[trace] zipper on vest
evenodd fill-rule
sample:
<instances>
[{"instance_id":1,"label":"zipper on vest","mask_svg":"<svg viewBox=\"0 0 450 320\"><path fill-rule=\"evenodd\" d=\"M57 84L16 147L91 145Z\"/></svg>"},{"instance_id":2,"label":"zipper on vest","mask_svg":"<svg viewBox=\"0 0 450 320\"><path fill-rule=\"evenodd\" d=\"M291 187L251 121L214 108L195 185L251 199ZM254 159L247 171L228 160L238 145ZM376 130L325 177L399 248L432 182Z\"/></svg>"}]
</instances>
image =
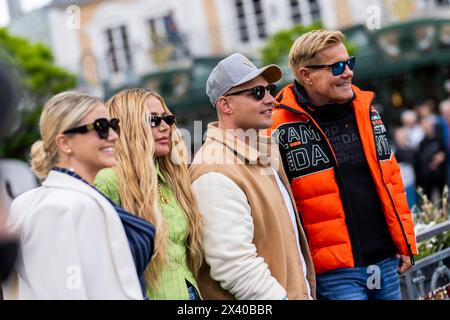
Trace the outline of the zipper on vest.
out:
<instances>
[{"instance_id":1,"label":"zipper on vest","mask_svg":"<svg viewBox=\"0 0 450 320\"><path fill-rule=\"evenodd\" d=\"M392 197L386 184L384 180L383 172L381 166L379 157L378 152L376 149L376 140L374 132L373 124L371 118L371 108L373 100L373 97L369 105L369 119L372 129L373 137L375 145L375 150L377 158L377 162L379 170L380 170L381 178L384 187L389 197L392 206L401 229L402 234L404 238L411 261L411 265L415 265L415 261L414 256L412 252L411 246L406 235L404 228L399 215ZM391 152L392 154L392 149Z\"/></svg>"},{"instance_id":2,"label":"zipper on vest","mask_svg":"<svg viewBox=\"0 0 450 320\"><path fill-rule=\"evenodd\" d=\"M293 113L307 116L311 121L313 125L318 131L321 136L324 140L329 152L331 153L333 160L332 162L339 191L340 196L344 211L345 217L345 222L348 230L354 263L355 267L364 265L362 255L362 251L358 233L353 218L352 210L350 204L342 175L339 168L339 165L331 145L328 139L325 134L316 123L314 119L306 112L302 112L282 104L279 106Z\"/></svg>"}]
</instances>

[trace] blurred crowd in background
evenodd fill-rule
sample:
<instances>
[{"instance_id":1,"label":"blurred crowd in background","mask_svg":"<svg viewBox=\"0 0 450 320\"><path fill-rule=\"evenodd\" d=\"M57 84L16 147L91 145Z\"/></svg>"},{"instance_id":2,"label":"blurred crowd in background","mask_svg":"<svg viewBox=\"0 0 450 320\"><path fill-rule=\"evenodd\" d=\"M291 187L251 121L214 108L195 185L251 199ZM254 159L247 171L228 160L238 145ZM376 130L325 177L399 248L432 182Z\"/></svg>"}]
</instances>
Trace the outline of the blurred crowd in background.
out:
<instances>
[{"instance_id":1,"label":"blurred crowd in background","mask_svg":"<svg viewBox=\"0 0 450 320\"><path fill-rule=\"evenodd\" d=\"M401 126L395 127L393 131L393 139L397 160L401 166L402 176L405 185L408 198L408 203L411 208L416 204L420 204L422 200L417 195L417 188L421 188L424 194L431 201L435 201L442 197L442 193L445 185L450 185L450 130L450 99L444 99L437 104L432 100L427 100L417 105L414 109L406 110L401 114Z\"/></svg>"}]
</instances>

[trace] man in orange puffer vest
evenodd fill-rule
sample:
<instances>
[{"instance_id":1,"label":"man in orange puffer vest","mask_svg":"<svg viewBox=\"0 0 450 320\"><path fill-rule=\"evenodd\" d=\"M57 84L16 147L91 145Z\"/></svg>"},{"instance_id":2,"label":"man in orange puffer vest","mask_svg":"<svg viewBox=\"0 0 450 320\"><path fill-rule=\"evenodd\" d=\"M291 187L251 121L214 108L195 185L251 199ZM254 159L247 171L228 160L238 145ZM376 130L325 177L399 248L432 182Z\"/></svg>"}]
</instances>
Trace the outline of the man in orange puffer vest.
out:
<instances>
[{"instance_id":1,"label":"man in orange puffer vest","mask_svg":"<svg viewBox=\"0 0 450 320\"><path fill-rule=\"evenodd\" d=\"M389 145L385 128L379 114L372 104L374 96L372 92L362 91L351 83L355 61L355 57L350 57L343 43L344 35L338 31L316 30L303 35L296 40L289 53L289 65L295 75L296 80L281 90L277 97L277 105L273 112L273 123L271 134L277 139L285 168L308 239L317 275L317 297L324 299L401 299L399 274L406 272L414 263L413 256L417 254L417 249L411 213L408 207L399 167Z\"/></svg>"}]
</instances>

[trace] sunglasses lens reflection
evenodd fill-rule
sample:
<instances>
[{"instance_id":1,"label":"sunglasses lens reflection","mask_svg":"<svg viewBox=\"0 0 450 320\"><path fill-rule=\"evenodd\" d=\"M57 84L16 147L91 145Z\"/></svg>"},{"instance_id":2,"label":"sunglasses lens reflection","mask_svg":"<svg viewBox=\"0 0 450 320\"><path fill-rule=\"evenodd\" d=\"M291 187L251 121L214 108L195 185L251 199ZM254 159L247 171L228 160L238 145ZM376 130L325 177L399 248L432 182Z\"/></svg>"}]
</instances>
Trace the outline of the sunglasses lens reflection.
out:
<instances>
[{"instance_id":1,"label":"sunglasses lens reflection","mask_svg":"<svg viewBox=\"0 0 450 320\"><path fill-rule=\"evenodd\" d=\"M262 86L258 86L254 88L253 89L253 93L256 99L258 100L262 100L265 96L266 90L268 91L270 95L275 96L276 92L276 86L275 84L271 84L266 87Z\"/></svg>"},{"instance_id":2,"label":"sunglasses lens reflection","mask_svg":"<svg viewBox=\"0 0 450 320\"><path fill-rule=\"evenodd\" d=\"M157 127L161 124L162 118L160 117L155 117L157 116L153 117L152 118L152 122L151 120L152 126L153 127Z\"/></svg>"},{"instance_id":3,"label":"sunglasses lens reflection","mask_svg":"<svg viewBox=\"0 0 450 320\"><path fill-rule=\"evenodd\" d=\"M94 127L100 138L105 139L107 139L109 135L109 128L113 129L118 135L119 131L119 120L115 118L114 118L109 121L106 119L99 119L94 123Z\"/></svg>"},{"instance_id":4,"label":"sunglasses lens reflection","mask_svg":"<svg viewBox=\"0 0 450 320\"><path fill-rule=\"evenodd\" d=\"M163 117L163 120L169 125L171 125L175 123L175 117L173 115L170 115Z\"/></svg>"},{"instance_id":5,"label":"sunglasses lens reflection","mask_svg":"<svg viewBox=\"0 0 450 320\"><path fill-rule=\"evenodd\" d=\"M269 92L273 97L276 95L276 86L275 84L271 84L267 87Z\"/></svg>"},{"instance_id":6,"label":"sunglasses lens reflection","mask_svg":"<svg viewBox=\"0 0 450 320\"><path fill-rule=\"evenodd\" d=\"M348 67L349 65L350 70L353 70L355 66L356 59L357 58L353 57L347 62Z\"/></svg>"},{"instance_id":7,"label":"sunglasses lens reflection","mask_svg":"<svg viewBox=\"0 0 450 320\"><path fill-rule=\"evenodd\" d=\"M265 94L265 90L266 90L264 86L258 86L254 88L254 95L257 100L259 100L263 99Z\"/></svg>"},{"instance_id":8,"label":"sunglasses lens reflection","mask_svg":"<svg viewBox=\"0 0 450 320\"><path fill-rule=\"evenodd\" d=\"M335 77L336 76L343 74L347 64L350 70L352 70L354 69L355 63L355 57L351 57L348 61L341 61L336 63L332 65L332 73Z\"/></svg>"},{"instance_id":9,"label":"sunglasses lens reflection","mask_svg":"<svg viewBox=\"0 0 450 320\"><path fill-rule=\"evenodd\" d=\"M339 75L343 73L345 69L345 62L338 62L332 65L332 72L335 76Z\"/></svg>"},{"instance_id":10,"label":"sunglasses lens reflection","mask_svg":"<svg viewBox=\"0 0 450 320\"><path fill-rule=\"evenodd\" d=\"M153 116L152 114L150 122L152 128L153 127L158 127L164 119L164 122L168 125L173 125L175 122L176 121L175 116L171 115L167 115L162 117L160 116Z\"/></svg>"}]
</instances>

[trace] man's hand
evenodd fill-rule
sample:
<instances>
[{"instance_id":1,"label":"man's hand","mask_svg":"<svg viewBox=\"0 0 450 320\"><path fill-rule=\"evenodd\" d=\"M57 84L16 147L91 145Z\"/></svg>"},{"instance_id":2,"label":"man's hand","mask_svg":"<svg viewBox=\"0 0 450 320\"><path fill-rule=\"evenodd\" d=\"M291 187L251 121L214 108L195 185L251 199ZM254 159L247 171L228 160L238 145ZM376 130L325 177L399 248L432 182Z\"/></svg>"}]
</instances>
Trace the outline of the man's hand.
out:
<instances>
[{"instance_id":1,"label":"man's hand","mask_svg":"<svg viewBox=\"0 0 450 320\"><path fill-rule=\"evenodd\" d=\"M402 255L400 255L400 257L399 266L397 270L400 275L405 273L406 271L410 269L412 265L410 256Z\"/></svg>"}]
</instances>

